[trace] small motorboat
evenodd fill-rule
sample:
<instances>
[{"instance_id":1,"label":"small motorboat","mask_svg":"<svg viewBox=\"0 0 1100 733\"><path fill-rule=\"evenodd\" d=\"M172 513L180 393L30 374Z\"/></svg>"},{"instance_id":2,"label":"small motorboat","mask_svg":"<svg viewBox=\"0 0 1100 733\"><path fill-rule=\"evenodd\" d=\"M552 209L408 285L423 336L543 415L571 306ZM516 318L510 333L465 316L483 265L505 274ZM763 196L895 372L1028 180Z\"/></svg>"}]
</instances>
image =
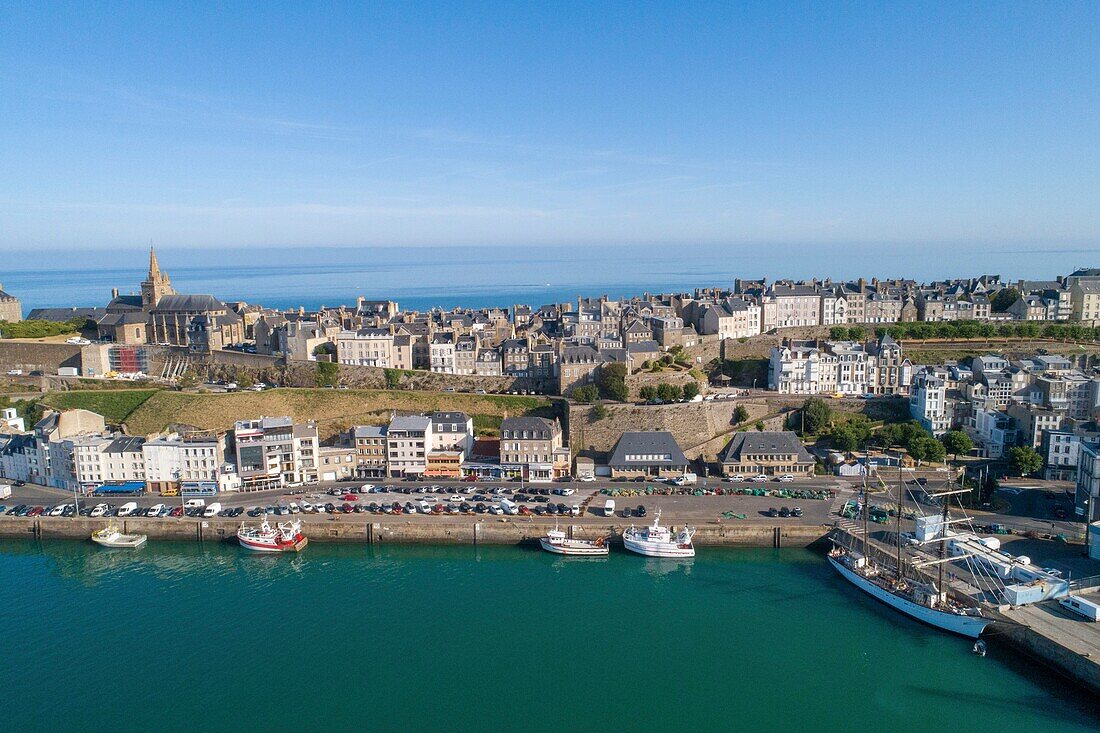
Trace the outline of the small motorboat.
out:
<instances>
[{"instance_id":1,"label":"small motorboat","mask_svg":"<svg viewBox=\"0 0 1100 733\"><path fill-rule=\"evenodd\" d=\"M137 548L144 544L147 540L147 535L127 534L123 534L114 523L110 523L104 528L91 534L92 541L102 546L112 548Z\"/></svg>"},{"instance_id":2,"label":"small motorboat","mask_svg":"<svg viewBox=\"0 0 1100 733\"><path fill-rule=\"evenodd\" d=\"M605 538L601 537L594 540L573 539L567 538L566 533L561 531L556 524L554 529L548 531L546 536L539 538L540 546L546 551L554 554L578 556L605 556L610 553Z\"/></svg>"}]
</instances>

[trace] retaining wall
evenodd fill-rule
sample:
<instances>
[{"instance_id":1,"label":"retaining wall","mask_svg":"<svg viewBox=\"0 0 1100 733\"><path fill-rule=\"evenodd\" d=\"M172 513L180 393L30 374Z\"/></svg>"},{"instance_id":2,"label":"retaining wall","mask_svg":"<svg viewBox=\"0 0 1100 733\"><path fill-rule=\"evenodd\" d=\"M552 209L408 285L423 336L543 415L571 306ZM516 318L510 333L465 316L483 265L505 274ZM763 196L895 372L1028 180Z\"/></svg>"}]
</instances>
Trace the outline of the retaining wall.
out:
<instances>
[{"instance_id":1,"label":"retaining wall","mask_svg":"<svg viewBox=\"0 0 1100 733\"><path fill-rule=\"evenodd\" d=\"M397 519L372 517L368 519L339 518L303 522L304 532L312 542L337 542L395 544L479 544L510 545L534 542L555 526L554 522L516 518L488 518L476 521L471 520L439 521L435 518ZM778 547L806 547L825 536L828 528L820 525L709 524L699 526L694 542L700 546ZM172 519L124 518L115 520L124 533L146 534L150 540L201 541L228 541L233 539L241 520L221 518L203 519ZM0 516L0 537L9 538L86 540L106 523L105 519L77 518L21 518ZM570 524L565 529L576 538L593 538L611 534L613 543L624 528L621 524L589 523Z\"/></svg>"}]
</instances>

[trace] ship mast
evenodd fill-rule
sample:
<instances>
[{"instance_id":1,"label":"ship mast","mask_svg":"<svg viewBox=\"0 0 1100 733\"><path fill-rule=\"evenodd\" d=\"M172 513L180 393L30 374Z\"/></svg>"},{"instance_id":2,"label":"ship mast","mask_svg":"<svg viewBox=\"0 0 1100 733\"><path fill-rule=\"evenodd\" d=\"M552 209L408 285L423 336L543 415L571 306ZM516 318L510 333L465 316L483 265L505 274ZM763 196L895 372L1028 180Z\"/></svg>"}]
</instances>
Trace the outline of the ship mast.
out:
<instances>
[{"instance_id":1,"label":"ship mast","mask_svg":"<svg viewBox=\"0 0 1100 733\"><path fill-rule=\"evenodd\" d=\"M867 477L870 467L868 454L865 450L865 459L863 475L862 501L862 512L863 536L862 540L865 572L870 563L869 548L869 528L868 524L869 506L869 499L867 483Z\"/></svg>"},{"instance_id":2,"label":"ship mast","mask_svg":"<svg viewBox=\"0 0 1100 733\"><path fill-rule=\"evenodd\" d=\"M901 522L904 504L904 485L901 456L899 451L898 480L898 501L896 523L896 576L899 581L903 578L902 561Z\"/></svg>"},{"instance_id":3,"label":"ship mast","mask_svg":"<svg viewBox=\"0 0 1100 733\"><path fill-rule=\"evenodd\" d=\"M939 555L937 592L942 593L944 588L944 569L946 553L946 533L948 525L949 505L951 494L947 494L944 499L941 519Z\"/></svg>"}]
</instances>

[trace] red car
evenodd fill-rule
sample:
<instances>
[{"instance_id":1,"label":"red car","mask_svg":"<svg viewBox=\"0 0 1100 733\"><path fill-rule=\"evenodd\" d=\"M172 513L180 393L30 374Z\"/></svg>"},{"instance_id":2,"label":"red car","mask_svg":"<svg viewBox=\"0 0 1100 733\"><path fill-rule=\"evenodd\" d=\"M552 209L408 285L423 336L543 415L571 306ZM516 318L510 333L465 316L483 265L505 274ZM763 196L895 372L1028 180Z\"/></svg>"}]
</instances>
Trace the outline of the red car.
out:
<instances>
[{"instance_id":1,"label":"red car","mask_svg":"<svg viewBox=\"0 0 1100 733\"><path fill-rule=\"evenodd\" d=\"M29 511L27 515L29 517L35 517L39 516L43 514L44 508L40 506L36 506Z\"/></svg>"},{"instance_id":2,"label":"red car","mask_svg":"<svg viewBox=\"0 0 1100 733\"><path fill-rule=\"evenodd\" d=\"M466 482L476 482L479 478L475 475L469 475L465 477L462 480Z\"/></svg>"},{"instance_id":3,"label":"red car","mask_svg":"<svg viewBox=\"0 0 1100 733\"><path fill-rule=\"evenodd\" d=\"M179 517L183 515L184 510L182 506L175 506L169 513L169 517Z\"/></svg>"},{"instance_id":4,"label":"red car","mask_svg":"<svg viewBox=\"0 0 1100 733\"><path fill-rule=\"evenodd\" d=\"M354 494L349 493L343 496L343 500L346 502L351 502L358 501L358 497Z\"/></svg>"},{"instance_id":5,"label":"red car","mask_svg":"<svg viewBox=\"0 0 1100 733\"><path fill-rule=\"evenodd\" d=\"M344 513L351 513L355 510L353 508L350 504L344 503L341 508Z\"/></svg>"}]
</instances>

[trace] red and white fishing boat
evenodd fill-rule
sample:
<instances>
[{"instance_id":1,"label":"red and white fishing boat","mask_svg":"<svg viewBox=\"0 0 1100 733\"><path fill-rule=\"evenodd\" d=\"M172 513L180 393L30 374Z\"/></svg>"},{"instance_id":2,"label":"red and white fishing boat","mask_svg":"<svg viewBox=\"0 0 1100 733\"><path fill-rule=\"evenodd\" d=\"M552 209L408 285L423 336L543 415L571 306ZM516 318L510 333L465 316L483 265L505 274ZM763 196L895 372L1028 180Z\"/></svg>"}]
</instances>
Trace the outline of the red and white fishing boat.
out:
<instances>
[{"instance_id":1,"label":"red and white fishing boat","mask_svg":"<svg viewBox=\"0 0 1100 733\"><path fill-rule=\"evenodd\" d=\"M247 527L243 522L237 532L237 537L241 546L249 550L260 552L282 552L291 551L298 552L306 546L308 539L301 533L301 520L295 520L277 524L273 527L268 521L266 515L259 527Z\"/></svg>"}]
</instances>

